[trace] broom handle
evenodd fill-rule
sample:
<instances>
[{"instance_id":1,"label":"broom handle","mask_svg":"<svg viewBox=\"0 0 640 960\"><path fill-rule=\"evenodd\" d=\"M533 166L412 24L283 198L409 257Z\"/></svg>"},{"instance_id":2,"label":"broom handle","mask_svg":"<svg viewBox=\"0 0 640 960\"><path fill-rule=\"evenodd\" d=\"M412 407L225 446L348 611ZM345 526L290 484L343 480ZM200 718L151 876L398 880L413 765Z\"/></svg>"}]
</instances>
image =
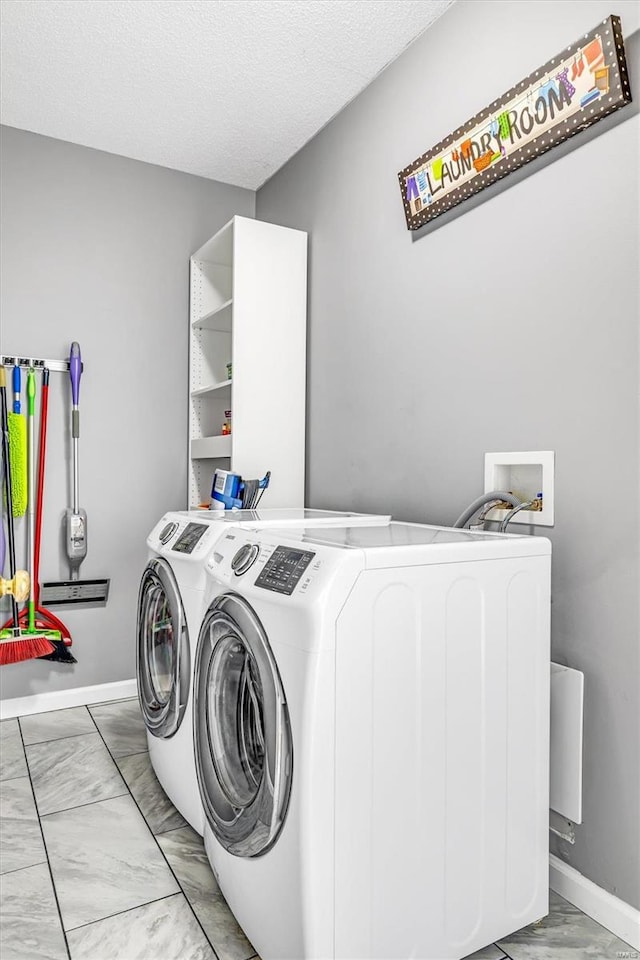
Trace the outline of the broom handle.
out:
<instances>
[{"instance_id":1,"label":"broom handle","mask_svg":"<svg viewBox=\"0 0 640 960\"><path fill-rule=\"evenodd\" d=\"M73 474L74 478L73 485L73 512L76 516L79 512L79 479L78 456L78 438L74 436L72 442L73 464Z\"/></svg>"},{"instance_id":2,"label":"broom handle","mask_svg":"<svg viewBox=\"0 0 640 960\"><path fill-rule=\"evenodd\" d=\"M70 637L68 629L62 621L49 611L39 607L40 589L39 566L40 558L45 474L48 413L49 369L45 367L42 373L38 468L36 515L34 555L34 568L33 572L36 614L47 620L43 625L60 631L62 639Z\"/></svg>"},{"instance_id":3,"label":"broom handle","mask_svg":"<svg viewBox=\"0 0 640 960\"><path fill-rule=\"evenodd\" d=\"M28 566L31 579L28 606L28 630L35 630L35 602L34 579L35 527L35 510L34 506L35 492L35 395L35 371L30 367L27 377L27 415L28 437Z\"/></svg>"},{"instance_id":4,"label":"broom handle","mask_svg":"<svg viewBox=\"0 0 640 960\"><path fill-rule=\"evenodd\" d=\"M16 566L12 494L10 470L6 384L6 375L4 366L0 365L0 407L2 442L2 453L4 464L4 481L6 494L9 567L10 578L14 579L16 572ZM18 607L15 597L11 594L11 601L13 629L19 632L19 622Z\"/></svg>"},{"instance_id":5,"label":"broom handle","mask_svg":"<svg viewBox=\"0 0 640 960\"><path fill-rule=\"evenodd\" d=\"M69 365L72 393L72 440L73 462L73 513L77 515L79 511L79 475L78 462L79 418L79 392L82 369L81 353L79 344L75 341L71 344Z\"/></svg>"},{"instance_id":6,"label":"broom handle","mask_svg":"<svg viewBox=\"0 0 640 960\"><path fill-rule=\"evenodd\" d=\"M35 606L38 607L40 590L39 569L43 505L46 447L48 410L49 369L45 367L42 374L40 423L38 469L36 516L33 573Z\"/></svg>"}]
</instances>

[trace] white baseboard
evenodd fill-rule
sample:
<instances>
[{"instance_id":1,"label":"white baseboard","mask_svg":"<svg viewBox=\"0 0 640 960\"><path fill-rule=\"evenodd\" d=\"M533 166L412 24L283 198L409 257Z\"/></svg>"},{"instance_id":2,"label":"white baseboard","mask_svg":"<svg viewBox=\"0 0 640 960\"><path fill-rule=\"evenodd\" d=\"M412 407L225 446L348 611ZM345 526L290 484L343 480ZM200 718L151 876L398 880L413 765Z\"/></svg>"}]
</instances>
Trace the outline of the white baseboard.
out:
<instances>
[{"instance_id":1,"label":"white baseboard","mask_svg":"<svg viewBox=\"0 0 640 960\"><path fill-rule=\"evenodd\" d=\"M24 697L0 701L0 720L27 715L108 701L131 698L137 696L137 679L130 679L121 681L57 691L46 692Z\"/></svg>"},{"instance_id":2,"label":"white baseboard","mask_svg":"<svg viewBox=\"0 0 640 960\"><path fill-rule=\"evenodd\" d=\"M628 904L601 888L551 853L550 858L550 887L557 893L636 950L640 950L640 912Z\"/></svg>"}]
</instances>

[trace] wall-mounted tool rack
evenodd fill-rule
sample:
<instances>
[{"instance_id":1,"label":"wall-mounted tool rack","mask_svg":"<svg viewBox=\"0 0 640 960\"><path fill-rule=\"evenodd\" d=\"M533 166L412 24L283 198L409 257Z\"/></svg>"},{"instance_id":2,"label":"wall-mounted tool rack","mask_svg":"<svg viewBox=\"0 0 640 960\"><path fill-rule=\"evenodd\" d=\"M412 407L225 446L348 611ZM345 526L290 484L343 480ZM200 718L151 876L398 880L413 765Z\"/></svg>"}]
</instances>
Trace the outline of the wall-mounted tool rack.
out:
<instances>
[{"instance_id":1,"label":"wall-mounted tool rack","mask_svg":"<svg viewBox=\"0 0 640 960\"><path fill-rule=\"evenodd\" d=\"M59 372L68 373L70 368L69 360L53 360L49 359L24 357L20 355L8 356L10 355L1 355L0 360L3 366L13 366L15 365L26 368L41 369L46 368L53 372ZM80 369L84 370L84 364L82 364Z\"/></svg>"}]
</instances>

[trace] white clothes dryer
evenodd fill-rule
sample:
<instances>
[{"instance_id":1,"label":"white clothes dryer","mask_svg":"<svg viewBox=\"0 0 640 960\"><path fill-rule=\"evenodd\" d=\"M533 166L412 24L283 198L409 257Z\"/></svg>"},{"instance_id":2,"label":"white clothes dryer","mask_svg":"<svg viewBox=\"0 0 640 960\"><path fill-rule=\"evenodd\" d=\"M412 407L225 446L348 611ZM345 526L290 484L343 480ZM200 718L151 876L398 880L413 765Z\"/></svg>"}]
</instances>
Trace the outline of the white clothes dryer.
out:
<instances>
[{"instance_id":1,"label":"white clothes dryer","mask_svg":"<svg viewBox=\"0 0 640 960\"><path fill-rule=\"evenodd\" d=\"M204 819L195 773L191 700L195 645L204 612L205 562L215 549L218 539L232 528L249 524L253 527L294 525L317 526L340 524L387 524L390 517L299 508L240 511L187 511L166 513L152 530L147 540L149 556L140 582L137 623L137 672L139 701L146 726L150 759L156 775L168 797L191 826L202 835Z\"/></svg>"},{"instance_id":2,"label":"white clothes dryer","mask_svg":"<svg viewBox=\"0 0 640 960\"><path fill-rule=\"evenodd\" d=\"M548 907L548 803L550 542L545 538L485 533L392 522L384 527L307 530L241 529L222 537L206 564L210 582L197 651L194 720L197 775L205 814L205 847L224 896L263 960L388 960L418 956L424 960L457 960L546 914Z\"/></svg>"}]
</instances>

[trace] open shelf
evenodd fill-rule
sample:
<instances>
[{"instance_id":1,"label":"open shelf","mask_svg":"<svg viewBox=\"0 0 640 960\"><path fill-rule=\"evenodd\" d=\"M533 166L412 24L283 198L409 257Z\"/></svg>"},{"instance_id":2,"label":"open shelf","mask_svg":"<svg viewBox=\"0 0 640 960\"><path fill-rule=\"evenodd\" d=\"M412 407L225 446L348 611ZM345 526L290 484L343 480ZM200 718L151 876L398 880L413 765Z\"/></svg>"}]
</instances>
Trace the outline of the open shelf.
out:
<instances>
[{"instance_id":1,"label":"open shelf","mask_svg":"<svg viewBox=\"0 0 640 960\"><path fill-rule=\"evenodd\" d=\"M193 321L192 327L224 332L230 332L232 321L232 299L228 299L225 303Z\"/></svg>"},{"instance_id":2,"label":"open shelf","mask_svg":"<svg viewBox=\"0 0 640 960\"><path fill-rule=\"evenodd\" d=\"M230 267L232 263L233 249L233 228L235 218L233 218L192 255L192 259L210 262Z\"/></svg>"},{"instance_id":3,"label":"open shelf","mask_svg":"<svg viewBox=\"0 0 640 960\"><path fill-rule=\"evenodd\" d=\"M191 441L191 459L223 458L231 456L231 434L223 436L216 436L193 439Z\"/></svg>"},{"instance_id":4,"label":"open shelf","mask_svg":"<svg viewBox=\"0 0 640 960\"><path fill-rule=\"evenodd\" d=\"M221 393L226 390L230 389L232 381L231 380L227 380L220 383L207 386L190 392L191 398L200 398L217 393Z\"/></svg>"}]
</instances>

